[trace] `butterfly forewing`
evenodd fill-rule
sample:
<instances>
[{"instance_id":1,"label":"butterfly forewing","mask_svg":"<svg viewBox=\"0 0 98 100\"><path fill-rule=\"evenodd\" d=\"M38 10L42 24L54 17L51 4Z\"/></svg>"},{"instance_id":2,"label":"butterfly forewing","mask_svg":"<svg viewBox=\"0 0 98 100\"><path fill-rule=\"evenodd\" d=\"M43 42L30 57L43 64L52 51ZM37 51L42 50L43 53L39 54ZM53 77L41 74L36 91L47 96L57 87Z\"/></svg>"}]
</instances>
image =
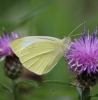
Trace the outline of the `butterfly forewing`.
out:
<instances>
[{"instance_id":1,"label":"butterfly forewing","mask_svg":"<svg viewBox=\"0 0 98 100\"><path fill-rule=\"evenodd\" d=\"M38 42L50 40L50 41L54 41L61 42L61 40L57 38L45 36L29 36L27 37L20 38L16 40L15 39L12 43L11 41L11 45L10 43L12 49L18 57L19 55L20 57L20 52L25 48L30 45Z\"/></svg>"}]
</instances>

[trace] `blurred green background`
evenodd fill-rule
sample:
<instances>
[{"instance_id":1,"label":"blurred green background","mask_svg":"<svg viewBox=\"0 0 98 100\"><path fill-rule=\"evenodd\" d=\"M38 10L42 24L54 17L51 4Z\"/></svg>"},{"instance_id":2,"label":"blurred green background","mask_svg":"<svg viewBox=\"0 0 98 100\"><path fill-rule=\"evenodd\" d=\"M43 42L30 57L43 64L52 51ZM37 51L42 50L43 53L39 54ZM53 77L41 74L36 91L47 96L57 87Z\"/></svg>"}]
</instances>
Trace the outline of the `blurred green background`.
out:
<instances>
[{"instance_id":1,"label":"blurred green background","mask_svg":"<svg viewBox=\"0 0 98 100\"><path fill-rule=\"evenodd\" d=\"M83 32L84 25L85 25L87 29L89 29L92 34L95 28L96 30L96 26L98 26L98 0L0 0L0 33L2 36L3 32L2 28L4 27L7 32L13 32L13 31L18 33L22 36L32 35L45 36L50 36L60 38L62 39L64 36L68 36L68 34L80 24L84 21L86 21L86 23L80 27L72 34L78 34L82 32ZM76 89L68 86L54 85L44 84L40 84L39 82L39 85L43 88L52 90L52 89L56 90L54 92L48 91L44 91L39 89L33 88L33 90L28 91L24 91L24 93L20 93L21 97L21 100L78 100L78 94ZM51 71L47 74L43 76L45 81L46 80L61 80L71 82L73 82L72 74L69 71L66 65L65 58L63 57L58 63L52 71ZM3 62L1 62L0 65L1 65L0 72L0 83L2 83L9 84L11 87L11 81L4 75L3 68ZM13 100L12 96L6 91L2 90L0 90L0 100ZM92 94L97 93L98 93L98 88L93 86L92 91L91 89ZM97 100L97 98L92 98L92 100ZM76 37L72 37L72 40L77 37L75 36Z\"/></svg>"}]
</instances>

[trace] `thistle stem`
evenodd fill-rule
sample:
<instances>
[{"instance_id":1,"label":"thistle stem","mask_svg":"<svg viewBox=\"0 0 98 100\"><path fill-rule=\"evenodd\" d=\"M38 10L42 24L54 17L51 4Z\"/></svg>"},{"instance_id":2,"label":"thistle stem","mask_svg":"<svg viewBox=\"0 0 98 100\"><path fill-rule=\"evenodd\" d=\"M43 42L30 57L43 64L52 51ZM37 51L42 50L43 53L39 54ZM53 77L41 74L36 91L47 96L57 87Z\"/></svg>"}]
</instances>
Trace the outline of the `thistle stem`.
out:
<instances>
[{"instance_id":1,"label":"thistle stem","mask_svg":"<svg viewBox=\"0 0 98 100\"><path fill-rule=\"evenodd\" d=\"M13 92L13 94L14 100L20 100L19 95L18 91L19 93L18 89L18 86L17 86L15 81L13 80L12 80Z\"/></svg>"},{"instance_id":2,"label":"thistle stem","mask_svg":"<svg viewBox=\"0 0 98 100\"><path fill-rule=\"evenodd\" d=\"M90 94L90 87L85 87L87 88L82 89L82 95L81 100L90 100L90 96L89 98Z\"/></svg>"}]
</instances>

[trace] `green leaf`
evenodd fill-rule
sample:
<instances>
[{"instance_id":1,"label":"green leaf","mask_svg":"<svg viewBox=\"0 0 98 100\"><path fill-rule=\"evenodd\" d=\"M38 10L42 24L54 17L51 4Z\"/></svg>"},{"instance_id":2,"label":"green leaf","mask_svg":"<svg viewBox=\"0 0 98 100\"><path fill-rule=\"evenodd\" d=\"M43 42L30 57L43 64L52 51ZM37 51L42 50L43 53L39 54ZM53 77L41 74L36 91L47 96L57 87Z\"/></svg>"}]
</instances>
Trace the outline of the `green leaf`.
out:
<instances>
[{"instance_id":1,"label":"green leaf","mask_svg":"<svg viewBox=\"0 0 98 100\"><path fill-rule=\"evenodd\" d=\"M46 83L59 85L66 85L74 87L76 87L76 86L70 83L58 80L52 80L54 81L50 80L45 80L47 81L43 81L43 83Z\"/></svg>"},{"instance_id":2,"label":"green leaf","mask_svg":"<svg viewBox=\"0 0 98 100\"><path fill-rule=\"evenodd\" d=\"M5 84L0 84L0 89L3 89L8 91L12 93L12 91L10 87Z\"/></svg>"},{"instance_id":3,"label":"green leaf","mask_svg":"<svg viewBox=\"0 0 98 100\"><path fill-rule=\"evenodd\" d=\"M81 88L77 87L75 88L77 89L79 96L79 100L81 100L82 94Z\"/></svg>"},{"instance_id":4,"label":"green leaf","mask_svg":"<svg viewBox=\"0 0 98 100\"><path fill-rule=\"evenodd\" d=\"M92 95L88 96L91 98L92 97L98 97L98 94L94 94L96 95Z\"/></svg>"},{"instance_id":5,"label":"green leaf","mask_svg":"<svg viewBox=\"0 0 98 100\"><path fill-rule=\"evenodd\" d=\"M8 30L11 31L16 28L22 26L20 25L24 25L26 23L36 15L40 13L44 10L51 5L54 0L46 0L48 1L44 3L46 4L44 4L40 7L39 7L31 12L20 19L20 22L16 23L15 22L15 26L14 24L11 29Z\"/></svg>"},{"instance_id":6,"label":"green leaf","mask_svg":"<svg viewBox=\"0 0 98 100\"><path fill-rule=\"evenodd\" d=\"M37 88L42 90L43 91L52 91L48 89L43 89L43 88L38 86L37 82L36 82L32 80L24 80L22 81L17 83L15 87L17 87L18 84L25 84L33 87L37 87Z\"/></svg>"},{"instance_id":7,"label":"green leaf","mask_svg":"<svg viewBox=\"0 0 98 100\"><path fill-rule=\"evenodd\" d=\"M47 0L47 2L40 7L34 10L33 11L22 18L20 19L24 21L25 21L29 19L30 19L44 10L51 5L54 0Z\"/></svg>"},{"instance_id":8,"label":"green leaf","mask_svg":"<svg viewBox=\"0 0 98 100\"><path fill-rule=\"evenodd\" d=\"M82 93L81 88L77 87L77 90L80 96L82 96Z\"/></svg>"},{"instance_id":9,"label":"green leaf","mask_svg":"<svg viewBox=\"0 0 98 100\"><path fill-rule=\"evenodd\" d=\"M16 85L20 84L24 84L35 87L39 87L38 86L37 82L36 82L32 80L24 80L22 81L21 81L17 83L16 84Z\"/></svg>"}]
</instances>

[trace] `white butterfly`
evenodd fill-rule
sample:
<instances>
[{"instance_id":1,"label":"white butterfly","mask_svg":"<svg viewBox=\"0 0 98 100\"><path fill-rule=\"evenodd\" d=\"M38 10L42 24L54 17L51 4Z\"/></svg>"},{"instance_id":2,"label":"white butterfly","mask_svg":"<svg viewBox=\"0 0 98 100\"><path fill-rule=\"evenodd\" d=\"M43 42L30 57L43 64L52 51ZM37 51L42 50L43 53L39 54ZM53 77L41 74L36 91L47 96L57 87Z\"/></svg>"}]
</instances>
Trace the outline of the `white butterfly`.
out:
<instances>
[{"instance_id":1,"label":"white butterfly","mask_svg":"<svg viewBox=\"0 0 98 100\"><path fill-rule=\"evenodd\" d=\"M25 67L29 70L35 73L40 75L44 74L48 72L57 64L60 59L64 54L70 47L70 44L71 40L69 36L79 27L85 23L86 22L82 23L71 32L68 37L66 37L63 39L59 39L54 37L44 36L31 36L25 37L18 39L15 40L10 44L12 49L16 55L20 58L20 60L24 67Z\"/></svg>"},{"instance_id":2,"label":"white butterfly","mask_svg":"<svg viewBox=\"0 0 98 100\"><path fill-rule=\"evenodd\" d=\"M70 47L69 45L71 41L69 37L66 37L63 39L62 40L57 38L45 36L27 36L29 37L25 37L17 39L12 42L11 43L11 47L14 52L20 59L20 60L24 67L25 67L29 70L35 73L40 75L43 74L44 74L50 71L57 63L64 54L69 48Z\"/></svg>"}]
</instances>

